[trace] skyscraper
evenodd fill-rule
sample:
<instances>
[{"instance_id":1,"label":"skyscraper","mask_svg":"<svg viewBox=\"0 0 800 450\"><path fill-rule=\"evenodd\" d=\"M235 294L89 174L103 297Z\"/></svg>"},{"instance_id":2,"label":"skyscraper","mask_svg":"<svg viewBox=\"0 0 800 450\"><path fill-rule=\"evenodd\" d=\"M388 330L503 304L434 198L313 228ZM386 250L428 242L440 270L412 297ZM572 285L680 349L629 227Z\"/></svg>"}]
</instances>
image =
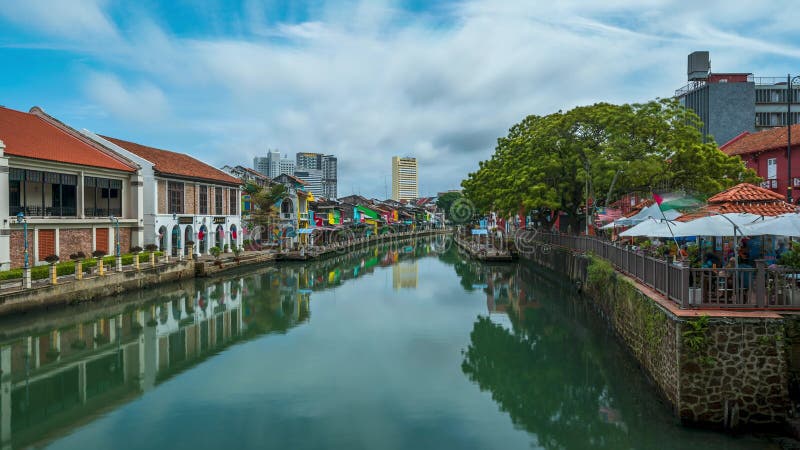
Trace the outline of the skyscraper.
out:
<instances>
[{"instance_id":1,"label":"skyscraper","mask_svg":"<svg viewBox=\"0 0 800 450\"><path fill-rule=\"evenodd\" d=\"M276 150L268 150L267 157L255 157L254 159L253 168L257 171L271 178L275 178L282 173L286 173L293 174L293 167L291 172L281 172L281 159L280 152Z\"/></svg>"},{"instance_id":2,"label":"skyscraper","mask_svg":"<svg viewBox=\"0 0 800 450\"><path fill-rule=\"evenodd\" d=\"M332 155L326 155L318 153L304 152L300 152L296 154L297 167L296 165L296 171L304 171L308 170L312 171L309 176L316 177L316 171L319 171L320 185L320 195L327 198L337 198L338 168L338 162L336 157ZM302 179L301 175L295 175Z\"/></svg>"},{"instance_id":3,"label":"skyscraper","mask_svg":"<svg viewBox=\"0 0 800 450\"><path fill-rule=\"evenodd\" d=\"M410 157L402 157L394 156L392 159L392 199L396 201L404 201L413 200L419 197L418 188L418 166L416 158Z\"/></svg>"},{"instance_id":4,"label":"skyscraper","mask_svg":"<svg viewBox=\"0 0 800 450\"><path fill-rule=\"evenodd\" d=\"M306 190L313 193L315 197L325 197L322 180L322 171L315 169L295 169L294 176L306 182L307 183Z\"/></svg>"}]
</instances>

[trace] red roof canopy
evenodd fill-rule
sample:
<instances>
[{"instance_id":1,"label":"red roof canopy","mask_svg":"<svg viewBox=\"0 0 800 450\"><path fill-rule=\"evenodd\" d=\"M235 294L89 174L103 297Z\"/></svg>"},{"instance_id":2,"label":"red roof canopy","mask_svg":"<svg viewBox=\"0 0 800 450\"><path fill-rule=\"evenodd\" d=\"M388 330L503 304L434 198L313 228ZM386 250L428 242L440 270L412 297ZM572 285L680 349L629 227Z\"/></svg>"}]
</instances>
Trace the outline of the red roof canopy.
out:
<instances>
[{"instance_id":1,"label":"red roof canopy","mask_svg":"<svg viewBox=\"0 0 800 450\"><path fill-rule=\"evenodd\" d=\"M107 136L100 136L153 163L155 171L167 175L172 175L192 179L198 179L236 185L241 184L240 180L186 154L155 148Z\"/></svg>"},{"instance_id":2,"label":"red roof canopy","mask_svg":"<svg viewBox=\"0 0 800 450\"><path fill-rule=\"evenodd\" d=\"M731 140L720 147L721 151L728 155L741 155L761 152L770 150L783 149L787 149L787 126L770 129L755 133L744 132ZM800 145L800 124L792 125L792 147Z\"/></svg>"},{"instance_id":3,"label":"red roof canopy","mask_svg":"<svg viewBox=\"0 0 800 450\"><path fill-rule=\"evenodd\" d=\"M4 154L35 159L131 172L135 172L139 168L131 163L125 162L121 157L117 157L110 151L105 151L98 145L94 145L81 137L79 133L35 107L28 113L0 107L0 138L6 146Z\"/></svg>"},{"instance_id":4,"label":"red roof canopy","mask_svg":"<svg viewBox=\"0 0 800 450\"><path fill-rule=\"evenodd\" d=\"M775 216L795 212L795 207L784 201L782 195L766 189L747 183L741 183L717 194L710 198L706 207L680 217L678 221L686 221L707 215L712 212L719 213L748 213L766 216Z\"/></svg>"}]
</instances>

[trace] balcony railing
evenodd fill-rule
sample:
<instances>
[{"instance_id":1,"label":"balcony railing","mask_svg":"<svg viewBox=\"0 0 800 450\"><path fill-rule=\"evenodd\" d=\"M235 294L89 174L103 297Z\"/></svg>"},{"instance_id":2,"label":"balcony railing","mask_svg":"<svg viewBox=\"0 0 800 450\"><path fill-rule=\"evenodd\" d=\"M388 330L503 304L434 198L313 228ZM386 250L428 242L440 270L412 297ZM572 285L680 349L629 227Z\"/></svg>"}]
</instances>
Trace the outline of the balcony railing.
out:
<instances>
[{"instance_id":1,"label":"balcony railing","mask_svg":"<svg viewBox=\"0 0 800 450\"><path fill-rule=\"evenodd\" d=\"M17 216L20 212L29 217L74 217L77 215L77 211L75 207L64 207L42 206L12 206L9 208L10 216Z\"/></svg>"},{"instance_id":2,"label":"balcony railing","mask_svg":"<svg viewBox=\"0 0 800 450\"><path fill-rule=\"evenodd\" d=\"M784 309L800 309L800 269L786 268L768 268L764 260L756 260L755 267L745 266L734 268L691 268L678 262L650 256L639 250L593 237L539 233L536 238L540 243L568 249L577 252L589 252L612 263L617 270L652 288L683 308Z\"/></svg>"},{"instance_id":3,"label":"balcony railing","mask_svg":"<svg viewBox=\"0 0 800 450\"><path fill-rule=\"evenodd\" d=\"M122 213L121 208L84 208L84 215L87 217L111 217L109 216L121 217Z\"/></svg>"}]
</instances>

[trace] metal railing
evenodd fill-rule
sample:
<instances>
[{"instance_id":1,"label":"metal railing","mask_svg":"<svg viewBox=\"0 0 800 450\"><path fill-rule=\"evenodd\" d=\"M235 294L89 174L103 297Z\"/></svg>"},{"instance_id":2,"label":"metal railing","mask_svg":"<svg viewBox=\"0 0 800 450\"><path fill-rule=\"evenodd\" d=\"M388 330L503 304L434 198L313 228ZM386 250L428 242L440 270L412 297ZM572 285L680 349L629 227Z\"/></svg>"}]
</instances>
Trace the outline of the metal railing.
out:
<instances>
[{"instance_id":1,"label":"metal railing","mask_svg":"<svg viewBox=\"0 0 800 450\"><path fill-rule=\"evenodd\" d=\"M590 253L607 260L618 270L660 293L683 308L727 308L744 309L759 308L800 309L800 269L767 267L764 260L756 260L755 267L691 268L684 262L651 256L640 250L592 237L539 233L536 239L542 243L583 253Z\"/></svg>"},{"instance_id":2,"label":"metal railing","mask_svg":"<svg viewBox=\"0 0 800 450\"><path fill-rule=\"evenodd\" d=\"M113 216L118 217L122 216L122 212L121 208L84 208L84 215L87 217L108 217Z\"/></svg>"}]
</instances>

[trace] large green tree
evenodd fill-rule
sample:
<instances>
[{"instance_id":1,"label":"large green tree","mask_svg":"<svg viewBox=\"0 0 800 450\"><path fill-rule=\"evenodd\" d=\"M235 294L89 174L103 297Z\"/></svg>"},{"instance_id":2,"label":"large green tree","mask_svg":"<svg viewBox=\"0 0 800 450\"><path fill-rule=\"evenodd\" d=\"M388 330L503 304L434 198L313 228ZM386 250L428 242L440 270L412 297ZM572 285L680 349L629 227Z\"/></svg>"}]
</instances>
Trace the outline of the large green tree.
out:
<instances>
[{"instance_id":1,"label":"large green tree","mask_svg":"<svg viewBox=\"0 0 800 450\"><path fill-rule=\"evenodd\" d=\"M602 204L606 199L614 200L622 194L634 191L646 192L664 188L689 191L701 197L707 197L736 183L758 181L755 173L745 167L740 158L727 156L719 150L713 140L704 141L699 129L699 117L673 99L662 99L640 104L616 105L601 103L543 116L528 116L510 129L507 136L499 139L494 153L489 160L480 162L479 169L462 182L464 194L482 213L491 210L509 214L535 209L565 211L575 220L577 210L587 201L587 195Z\"/></svg>"},{"instance_id":2,"label":"large green tree","mask_svg":"<svg viewBox=\"0 0 800 450\"><path fill-rule=\"evenodd\" d=\"M464 196L459 192L447 192L437 198L436 204L437 208L445 213L446 219L450 220L451 210L452 205Z\"/></svg>"}]
</instances>

